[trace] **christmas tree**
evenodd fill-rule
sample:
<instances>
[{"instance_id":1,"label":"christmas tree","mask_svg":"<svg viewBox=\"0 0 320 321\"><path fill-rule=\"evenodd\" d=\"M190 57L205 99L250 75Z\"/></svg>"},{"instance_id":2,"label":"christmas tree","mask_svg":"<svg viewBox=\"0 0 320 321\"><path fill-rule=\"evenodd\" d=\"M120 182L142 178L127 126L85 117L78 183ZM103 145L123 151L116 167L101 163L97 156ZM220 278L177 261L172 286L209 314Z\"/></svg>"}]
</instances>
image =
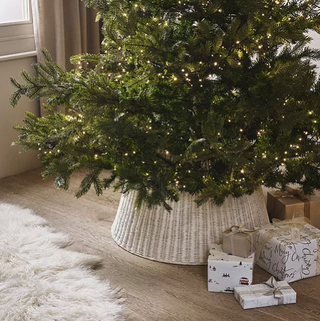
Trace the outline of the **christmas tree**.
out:
<instances>
[{"instance_id":1,"label":"christmas tree","mask_svg":"<svg viewBox=\"0 0 320 321\"><path fill-rule=\"evenodd\" d=\"M196 194L199 205L208 200L220 205L228 195L235 197L251 193L263 184L270 187L284 188L289 183L298 184L305 193L309 194L320 187L320 147L319 143L320 85L313 61L320 58L320 51L309 47L308 30L320 31L319 0L275 0L84 0L87 6L95 6L101 21L103 38L101 53L97 55L87 54L71 57L74 69L68 72L61 69L50 57L49 53L43 50L44 60L34 65L36 76L22 72L23 83L11 78L16 90L12 97L12 105L16 105L23 94L31 99L47 97L46 114L40 118L28 112L22 125L14 126L20 132L16 144L22 145L24 150L37 149L44 168L44 177L54 176L57 187L67 189L71 174L77 169L87 169L77 196L82 196L93 185L98 195L112 184L116 189L137 190L137 206L144 202L150 206L158 204L170 208L167 200L178 200L181 192ZM68 107L67 115L53 109L56 105ZM101 178L101 173L107 169L111 173L109 178Z\"/></svg>"}]
</instances>

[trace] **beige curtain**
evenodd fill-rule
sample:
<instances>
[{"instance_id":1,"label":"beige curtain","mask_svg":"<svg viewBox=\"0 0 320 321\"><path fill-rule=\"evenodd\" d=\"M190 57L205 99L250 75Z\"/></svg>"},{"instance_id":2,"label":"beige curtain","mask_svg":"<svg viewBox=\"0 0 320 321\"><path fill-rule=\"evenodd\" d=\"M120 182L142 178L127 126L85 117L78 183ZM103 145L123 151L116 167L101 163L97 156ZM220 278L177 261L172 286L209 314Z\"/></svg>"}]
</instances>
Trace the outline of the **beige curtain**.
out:
<instances>
[{"instance_id":1,"label":"beige curtain","mask_svg":"<svg viewBox=\"0 0 320 321\"><path fill-rule=\"evenodd\" d=\"M34 27L36 42L36 47L38 55L38 59L41 59L40 54L40 49L45 48L49 51L53 58L59 65L69 71L72 67L69 60L72 55L83 53L98 53L100 48L100 32L99 23L95 21L96 13L94 9L85 7L84 3L80 0L32 0L32 7Z\"/></svg>"},{"instance_id":2,"label":"beige curtain","mask_svg":"<svg viewBox=\"0 0 320 321\"><path fill-rule=\"evenodd\" d=\"M95 22L96 12L94 9L85 7L84 3L80 0L31 0L32 5L33 21L37 54L38 62L42 59L40 50L45 47L50 53L53 59L65 70L69 70L73 67L70 61L70 56L85 53L99 53L100 47L100 27L98 22ZM44 98L39 101L39 112L41 116L47 112L41 106L46 102ZM67 114L67 109L60 107L56 107L56 110Z\"/></svg>"}]
</instances>

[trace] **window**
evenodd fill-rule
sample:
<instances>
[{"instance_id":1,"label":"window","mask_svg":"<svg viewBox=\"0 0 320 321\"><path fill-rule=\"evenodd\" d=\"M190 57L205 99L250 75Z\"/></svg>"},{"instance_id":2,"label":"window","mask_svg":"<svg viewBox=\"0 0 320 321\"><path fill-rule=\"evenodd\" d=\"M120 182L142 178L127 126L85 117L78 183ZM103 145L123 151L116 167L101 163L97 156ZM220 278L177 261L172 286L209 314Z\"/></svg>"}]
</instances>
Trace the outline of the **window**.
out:
<instances>
[{"instance_id":1,"label":"window","mask_svg":"<svg viewBox=\"0 0 320 321\"><path fill-rule=\"evenodd\" d=\"M31 9L30 0L8 0L6 1L0 0L0 60L7 59L12 59L15 57L19 57L22 55L35 55L35 48L34 35L31 14Z\"/></svg>"},{"instance_id":2,"label":"window","mask_svg":"<svg viewBox=\"0 0 320 321\"><path fill-rule=\"evenodd\" d=\"M25 0L10 0L8 1L4 1L0 2L0 24L26 21L30 20L30 17L29 2Z\"/></svg>"}]
</instances>

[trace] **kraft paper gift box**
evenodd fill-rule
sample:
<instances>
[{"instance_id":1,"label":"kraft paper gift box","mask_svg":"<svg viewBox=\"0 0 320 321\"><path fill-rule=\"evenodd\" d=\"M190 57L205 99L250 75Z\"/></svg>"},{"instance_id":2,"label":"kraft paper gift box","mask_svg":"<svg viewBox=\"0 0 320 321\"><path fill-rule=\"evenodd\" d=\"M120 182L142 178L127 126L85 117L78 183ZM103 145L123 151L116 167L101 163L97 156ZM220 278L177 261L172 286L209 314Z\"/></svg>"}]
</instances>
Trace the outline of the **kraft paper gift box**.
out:
<instances>
[{"instance_id":1,"label":"kraft paper gift box","mask_svg":"<svg viewBox=\"0 0 320 321\"><path fill-rule=\"evenodd\" d=\"M320 197L313 195L309 196L303 201L297 197L294 196L289 193L284 193L277 191L267 192L267 210L269 214L270 219L276 218L281 220L290 219L295 217L304 216L309 219L312 225L320 229Z\"/></svg>"},{"instance_id":2,"label":"kraft paper gift box","mask_svg":"<svg viewBox=\"0 0 320 321\"><path fill-rule=\"evenodd\" d=\"M290 220L285 222L281 221L275 225L264 226L258 230L256 250L256 264L275 277L280 280L287 281L288 283L320 274L320 269L319 248L320 230L309 224L303 222L303 218Z\"/></svg>"},{"instance_id":3,"label":"kraft paper gift box","mask_svg":"<svg viewBox=\"0 0 320 321\"><path fill-rule=\"evenodd\" d=\"M222 237L222 243L223 241L222 248L223 252L234 255L246 258L253 253L255 248L257 230L251 230L247 229L243 226L233 226L227 230L223 232Z\"/></svg>"},{"instance_id":4,"label":"kraft paper gift box","mask_svg":"<svg viewBox=\"0 0 320 321\"><path fill-rule=\"evenodd\" d=\"M296 303L296 292L291 288L287 282L283 281L277 282L272 276L266 283L262 284L250 285L246 287L234 287L234 295L236 299L244 309L257 308L278 305L289 304Z\"/></svg>"},{"instance_id":5,"label":"kraft paper gift box","mask_svg":"<svg viewBox=\"0 0 320 321\"><path fill-rule=\"evenodd\" d=\"M244 258L237 256L227 254L222 251L221 246L216 244L212 246L208 259L208 291L213 292L218 292L233 293L234 286L244 286L248 285L252 283L253 276L254 252L249 258Z\"/></svg>"}]
</instances>

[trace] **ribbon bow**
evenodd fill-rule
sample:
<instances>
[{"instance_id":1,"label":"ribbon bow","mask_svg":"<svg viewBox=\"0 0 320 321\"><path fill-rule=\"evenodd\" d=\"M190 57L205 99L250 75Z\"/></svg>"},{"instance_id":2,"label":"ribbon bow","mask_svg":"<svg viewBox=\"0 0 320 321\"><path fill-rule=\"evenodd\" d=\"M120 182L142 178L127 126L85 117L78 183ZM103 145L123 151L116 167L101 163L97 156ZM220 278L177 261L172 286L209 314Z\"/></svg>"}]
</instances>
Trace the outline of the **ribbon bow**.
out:
<instances>
[{"instance_id":1,"label":"ribbon bow","mask_svg":"<svg viewBox=\"0 0 320 321\"><path fill-rule=\"evenodd\" d=\"M236 234L241 233L243 233L249 235L250 239L249 241L250 243L250 252L252 253L254 250L254 246L255 246L253 237L252 232L255 232L255 229L248 229L243 225L245 224L240 224L239 226L233 225L235 226L231 226L228 230L225 231L226 233L225 237L230 238L230 242L231 248L230 248L227 246L223 245L223 251L227 252L228 253L235 254L235 242L234 238Z\"/></svg>"},{"instance_id":2,"label":"ribbon bow","mask_svg":"<svg viewBox=\"0 0 320 321\"><path fill-rule=\"evenodd\" d=\"M274 194L274 196L287 197L295 197L299 199L304 202L304 214L309 220L310 218L310 203L309 199L310 195L308 195L304 194L302 190L294 189L290 187L286 186L284 191L277 190Z\"/></svg>"},{"instance_id":3,"label":"ribbon bow","mask_svg":"<svg viewBox=\"0 0 320 321\"><path fill-rule=\"evenodd\" d=\"M271 289L267 291L267 292L263 294L267 296L273 295L275 298L280 299L283 297L283 293L282 290L290 288L290 286L280 286L273 276L272 276L264 283L271 288Z\"/></svg>"},{"instance_id":4,"label":"ribbon bow","mask_svg":"<svg viewBox=\"0 0 320 321\"><path fill-rule=\"evenodd\" d=\"M226 231L231 234L229 235L234 235L240 233L245 233L247 234L248 232L252 232L256 231L254 229L252 230L248 229L243 225L245 224L241 224L238 226L235 225L231 227Z\"/></svg>"},{"instance_id":5,"label":"ribbon bow","mask_svg":"<svg viewBox=\"0 0 320 321\"><path fill-rule=\"evenodd\" d=\"M272 225L277 227L285 225L289 225L291 227L297 227L299 228L303 226L303 225L310 224L311 226L311 222L308 218L304 217L295 217L291 219L282 220L276 219L277 218L272 219Z\"/></svg>"},{"instance_id":6,"label":"ribbon bow","mask_svg":"<svg viewBox=\"0 0 320 321\"><path fill-rule=\"evenodd\" d=\"M286 186L285 189L285 191L281 191L279 190L275 191L274 195L278 195L282 197L296 197L300 199L302 201L307 201L309 197L309 195L304 194L302 190L294 189L290 187Z\"/></svg>"}]
</instances>

